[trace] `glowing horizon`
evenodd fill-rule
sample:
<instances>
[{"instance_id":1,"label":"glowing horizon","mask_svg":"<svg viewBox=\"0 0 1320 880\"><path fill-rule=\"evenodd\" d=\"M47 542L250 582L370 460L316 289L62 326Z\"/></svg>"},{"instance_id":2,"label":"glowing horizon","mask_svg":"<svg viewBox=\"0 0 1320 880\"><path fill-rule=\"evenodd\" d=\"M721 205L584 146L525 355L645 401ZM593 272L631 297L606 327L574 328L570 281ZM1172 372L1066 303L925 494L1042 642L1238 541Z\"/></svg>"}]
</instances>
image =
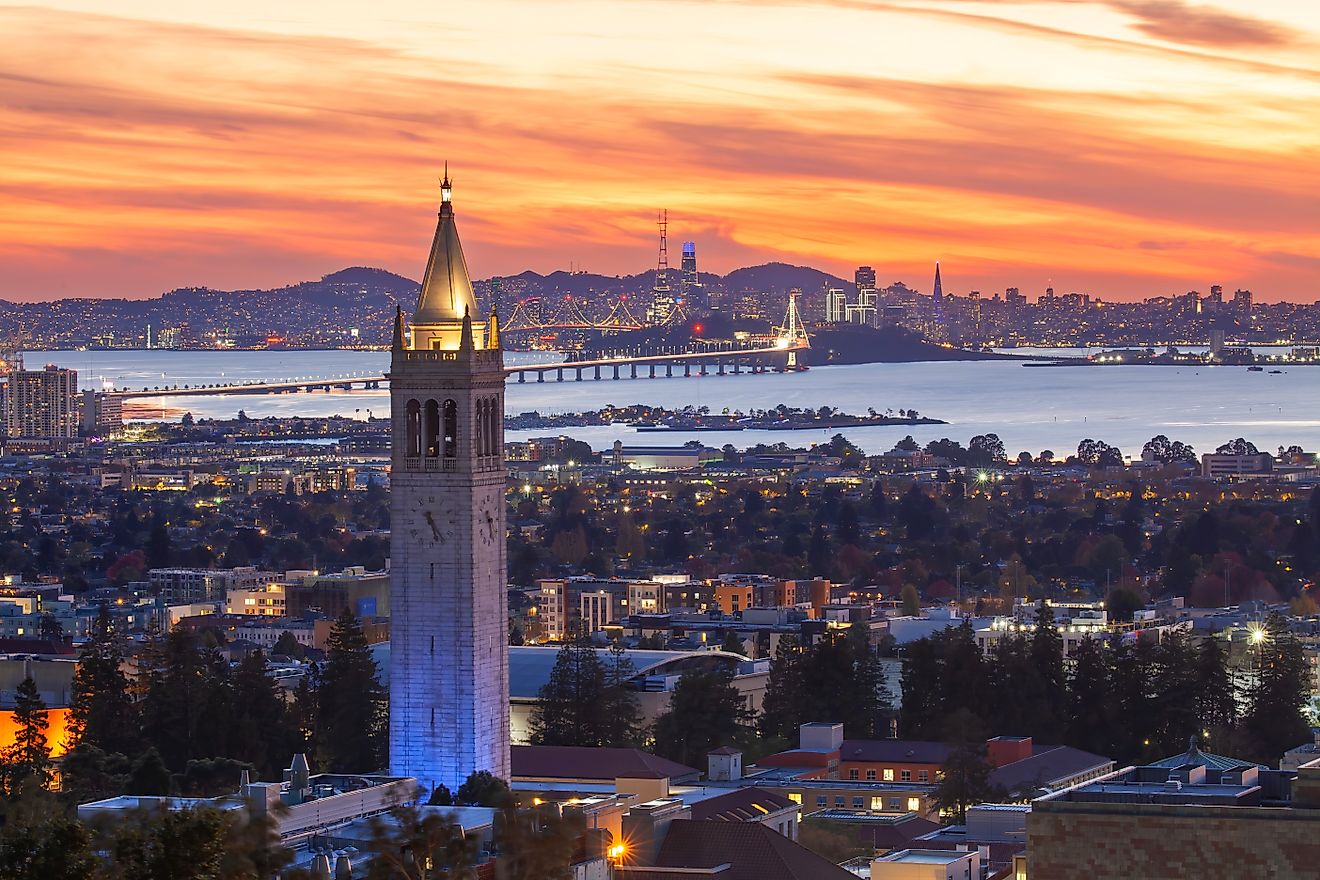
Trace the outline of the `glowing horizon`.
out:
<instances>
[{"instance_id":1,"label":"glowing horizon","mask_svg":"<svg viewBox=\"0 0 1320 880\"><path fill-rule=\"evenodd\" d=\"M32 301L72 296L155 296L174 287L273 288L360 264L419 278L438 203L437 176L448 159L468 262L476 278L582 267L604 275L631 274L655 265L655 210L668 208L672 241L695 240L702 270L718 273L774 260L810 265L847 278L859 264L928 292L934 261L941 260L946 292L1080 290L1114 301L1245 286L1260 300L1320 300L1320 117L1320 11L1300 0L799 0L487 0L431 6L411 0L377 0L369 18L348 2L188 4L122 0L108 16L96 0L57 0L38 6L0 8L7 49L0 57L1 298Z\"/></svg>"}]
</instances>

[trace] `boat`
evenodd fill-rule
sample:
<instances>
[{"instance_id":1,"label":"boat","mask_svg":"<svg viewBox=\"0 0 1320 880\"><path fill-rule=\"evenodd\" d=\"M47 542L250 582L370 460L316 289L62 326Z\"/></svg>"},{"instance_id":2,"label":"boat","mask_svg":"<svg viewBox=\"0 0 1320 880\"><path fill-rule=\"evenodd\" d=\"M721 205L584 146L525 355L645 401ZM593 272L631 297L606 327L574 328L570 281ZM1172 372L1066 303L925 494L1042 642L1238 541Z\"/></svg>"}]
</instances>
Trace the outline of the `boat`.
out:
<instances>
[{"instance_id":1,"label":"boat","mask_svg":"<svg viewBox=\"0 0 1320 880\"><path fill-rule=\"evenodd\" d=\"M1253 366L1248 366L1247 370L1254 372L1263 372L1263 367L1256 365L1251 365Z\"/></svg>"}]
</instances>

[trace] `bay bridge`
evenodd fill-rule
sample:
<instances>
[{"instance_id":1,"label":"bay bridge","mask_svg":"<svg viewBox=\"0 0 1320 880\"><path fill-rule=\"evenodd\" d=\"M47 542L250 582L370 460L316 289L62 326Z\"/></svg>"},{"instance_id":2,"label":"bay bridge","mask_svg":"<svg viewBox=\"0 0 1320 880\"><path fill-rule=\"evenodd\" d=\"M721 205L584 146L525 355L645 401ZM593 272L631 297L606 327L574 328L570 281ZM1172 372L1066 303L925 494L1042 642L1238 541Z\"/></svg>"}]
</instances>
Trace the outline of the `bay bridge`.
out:
<instances>
[{"instance_id":1,"label":"bay bridge","mask_svg":"<svg viewBox=\"0 0 1320 880\"><path fill-rule=\"evenodd\" d=\"M527 382L529 375L542 384L551 376L554 381L612 380L794 372L805 368L797 357L810 347L810 339L797 308L796 295L792 293L783 325L774 328L772 333L738 347L723 347L671 353L623 355L527 364L512 364L505 367L506 381ZM100 394L128 399L220 395L347 391L380 389L389 379L383 372L242 382L107 389ZM610 311L610 329L631 329L617 322L631 318L622 300ZM528 324L523 329L535 330L574 325ZM589 325L600 330L605 321Z\"/></svg>"}]
</instances>

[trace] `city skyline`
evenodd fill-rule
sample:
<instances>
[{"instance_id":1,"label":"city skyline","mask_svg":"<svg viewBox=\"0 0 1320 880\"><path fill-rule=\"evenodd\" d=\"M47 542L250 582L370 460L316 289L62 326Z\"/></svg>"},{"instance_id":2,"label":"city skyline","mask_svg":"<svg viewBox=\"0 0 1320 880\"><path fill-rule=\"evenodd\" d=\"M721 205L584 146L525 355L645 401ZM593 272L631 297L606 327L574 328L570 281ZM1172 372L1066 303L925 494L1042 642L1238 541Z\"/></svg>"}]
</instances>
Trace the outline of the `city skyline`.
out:
<instances>
[{"instance_id":1,"label":"city skyline","mask_svg":"<svg viewBox=\"0 0 1320 880\"><path fill-rule=\"evenodd\" d=\"M883 277L925 279L936 258L951 270L950 289L1083 290L1110 300L1132 300L1221 284L1252 289L1259 300L1316 300L1315 172L1305 160L1320 141L1320 126L1305 115L1320 89L1320 73L1309 56L1320 30L1297 3L1070 2L999 4L977 2L813 3L810 10L776 2L708 4L580 3L568 11L511 0L429 13L400 0L369 21L349 9L285 10L281 20L250 10L156 9L151 3L120 3L116 17L77 1L0 12L14 45L3 64L6 211L0 298L33 300L85 295L149 297L179 286L268 287L318 276L342 265L377 265L415 278L436 203L433 181L447 157L470 205L468 250L484 276L553 271L572 263L606 275L636 271L654 260L654 210L668 208L674 241L696 240L706 271L777 260L809 264L846 278L863 262Z\"/></svg>"}]
</instances>

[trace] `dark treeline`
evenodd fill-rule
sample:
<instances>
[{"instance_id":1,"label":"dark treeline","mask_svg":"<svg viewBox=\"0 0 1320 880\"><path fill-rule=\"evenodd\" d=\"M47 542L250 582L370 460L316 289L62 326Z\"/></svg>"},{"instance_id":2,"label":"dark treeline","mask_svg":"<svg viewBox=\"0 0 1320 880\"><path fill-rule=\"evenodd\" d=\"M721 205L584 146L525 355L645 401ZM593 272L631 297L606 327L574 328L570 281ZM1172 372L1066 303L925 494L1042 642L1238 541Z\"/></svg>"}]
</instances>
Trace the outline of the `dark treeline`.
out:
<instances>
[{"instance_id":1,"label":"dark treeline","mask_svg":"<svg viewBox=\"0 0 1320 880\"><path fill-rule=\"evenodd\" d=\"M289 699L268 673L266 655L256 650L231 666L206 634L178 626L167 634L151 633L134 659L137 674L128 675L127 643L102 613L80 655L74 679L70 716L70 748L62 767L62 789L72 803L118 794L182 794L208 796L235 791L241 771L247 768L256 779L278 780L295 752L306 752L318 770L359 772L385 766L386 702L362 630L351 614L338 619L331 632L324 662L314 667Z\"/></svg>"},{"instance_id":2,"label":"dark treeline","mask_svg":"<svg viewBox=\"0 0 1320 880\"><path fill-rule=\"evenodd\" d=\"M1224 648L1212 637L1196 642L1183 633L1172 633L1157 644L1143 638L1116 644L1086 639L1066 661L1051 609L1044 604L1031 631L1005 633L987 659L978 648L968 623L910 644L905 651L903 674L904 699L898 719L902 737L951 741L950 718L975 728L975 739L993 735L1031 736L1041 744L1066 744L1114 759L1120 766L1157 760L1186 750L1193 739L1216 752L1275 766L1284 751L1311 738L1301 709L1310 685L1300 643L1280 615L1267 619L1255 651L1257 672L1239 693L1227 667Z\"/></svg>"}]
</instances>

